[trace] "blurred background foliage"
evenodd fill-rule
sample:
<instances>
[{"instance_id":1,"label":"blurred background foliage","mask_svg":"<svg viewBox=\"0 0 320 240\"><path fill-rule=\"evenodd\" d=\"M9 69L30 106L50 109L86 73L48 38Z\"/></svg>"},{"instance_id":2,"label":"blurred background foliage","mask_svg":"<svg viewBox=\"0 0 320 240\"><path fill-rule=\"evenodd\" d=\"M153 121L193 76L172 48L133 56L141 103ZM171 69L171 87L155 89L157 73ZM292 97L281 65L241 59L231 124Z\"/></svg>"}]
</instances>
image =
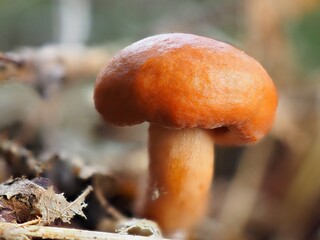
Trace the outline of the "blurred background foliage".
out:
<instances>
[{"instance_id":1,"label":"blurred background foliage","mask_svg":"<svg viewBox=\"0 0 320 240\"><path fill-rule=\"evenodd\" d=\"M312 70L316 71L319 70L320 62L320 44L319 46L320 38L320 29L318 25L320 22L320 11L319 7L312 11L307 13L300 18L288 23L287 31L289 36L292 40L296 51L297 56L296 56L299 62L302 66L300 68L302 69L307 68L306 71Z\"/></svg>"},{"instance_id":2,"label":"blurred background foliage","mask_svg":"<svg viewBox=\"0 0 320 240\"><path fill-rule=\"evenodd\" d=\"M152 1L140 0L133 1L127 0L118 1L102 0L92 0L88 5L90 9L90 29L85 41L88 45L97 45L116 42L124 45L150 35L165 32L192 32L196 34L214 37L232 43L241 47L246 38L246 19L243 15L246 1L226 0L171 0ZM31 0L27 1L19 0L12 1L0 0L0 18L1 50L6 51L14 49L18 46L36 46L59 42L59 21L60 16L59 9L59 1L51 1ZM284 29L286 36L292 45L295 56L301 70L316 70L320 63L320 48L319 44L320 36L320 30L318 26L320 19L319 7L315 4L312 8L294 19L284 19ZM297 4L296 0L286 6ZM269 18L266 14L265 18Z\"/></svg>"},{"instance_id":3,"label":"blurred background foliage","mask_svg":"<svg viewBox=\"0 0 320 240\"><path fill-rule=\"evenodd\" d=\"M91 15L90 19L91 23L90 33L86 42L91 45L100 44L117 41L124 41L128 43L159 32L186 32L193 28L195 34L209 35L216 31L222 36L227 35L234 37L239 28L236 18L238 10L238 6L237 1L220 1L200 0L197 1L189 0L184 1L178 0L147 1L143 0L129 1L131 0L115 1L94 0L90 1ZM13 47L26 45L29 46L36 46L57 41L59 16L59 4L55 1L30 0L30 1L17 0L13 2L0 0L1 36L7 36L1 40L1 47L5 50L11 50ZM215 28L212 27L212 19L215 18ZM228 12L219 11L222 8Z\"/></svg>"},{"instance_id":4,"label":"blurred background foliage","mask_svg":"<svg viewBox=\"0 0 320 240\"><path fill-rule=\"evenodd\" d=\"M0 85L0 138L12 140L30 149L38 156L46 152L65 152L82 158L90 164L100 164L122 178L137 179L137 175L146 170L147 163L146 142L146 125L130 128L118 128L104 124L94 110L92 98L93 83L100 67L124 46L147 36L167 32L186 32L211 37L228 43L242 49L260 61L270 74L278 88L280 101L275 124L269 136L259 143L252 146L229 148L217 147L215 182L208 216L195 232L195 239L229 239L320 240L320 234L320 118L320 2L316 0L129 0L62 0L58 1L28 0L0 0L0 51L15 53L31 62L23 73L9 74ZM0 175L0 181L9 177L10 173ZM9 70L0 64L0 72Z\"/></svg>"}]
</instances>

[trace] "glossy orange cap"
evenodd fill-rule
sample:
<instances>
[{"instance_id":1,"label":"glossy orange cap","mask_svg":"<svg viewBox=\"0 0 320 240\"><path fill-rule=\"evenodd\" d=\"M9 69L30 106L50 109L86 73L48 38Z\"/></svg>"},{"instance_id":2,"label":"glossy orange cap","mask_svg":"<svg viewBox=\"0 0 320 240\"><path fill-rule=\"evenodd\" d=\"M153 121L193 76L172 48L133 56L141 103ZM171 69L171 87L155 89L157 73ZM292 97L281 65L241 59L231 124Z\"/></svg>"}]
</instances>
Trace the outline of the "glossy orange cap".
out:
<instances>
[{"instance_id":1,"label":"glossy orange cap","mask_svg":"<svg viewBox=\"0 0 320 240\"><path fill-rule=\"evenodd\" d=\"M134 43L121 51L101 72L97 79L94 95L94 99L96 108L106 121L118 125L133 125L146 121L162 125L171 128L198 128L211 129L216 142L222 144L238 144L256 141L262 137L271 127L277 105L277 95L275 87L270 77L259 63L243 52L227 44L208 38L189 34L173 33L153 36Z\"/></svg>"}]
</instances>

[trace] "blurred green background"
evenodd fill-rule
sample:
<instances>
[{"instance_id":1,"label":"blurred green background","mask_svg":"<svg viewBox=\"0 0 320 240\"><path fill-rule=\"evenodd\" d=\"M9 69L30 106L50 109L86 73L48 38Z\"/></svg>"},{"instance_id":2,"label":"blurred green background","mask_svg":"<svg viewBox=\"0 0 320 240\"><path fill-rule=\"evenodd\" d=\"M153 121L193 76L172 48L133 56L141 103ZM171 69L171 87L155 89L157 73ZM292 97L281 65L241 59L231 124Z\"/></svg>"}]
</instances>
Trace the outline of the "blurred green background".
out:
<instances>
[{"instance_id":1,"label":"blurred green background","mask_svg":"<svg viewBox=\"0 0 320 240\"><path fill-rule=\"evenodd\" d=\"M80 0L72 3L76 5L82 4L89 8L90 16L85 20L90 20L86 24L89 29L84 42L89 45L104 44L111 42L129 43L150 35L166 32L186 32L213 37L241 46L246 37L246 18L245 13L246 1L226 0L163 0L159 1L137 0L133 1L127 0L118 1L104 0L93 0L88 2ZM1 50L6 51L14 49L18 46L37 46L49 43L58 43L60 39L61 5L66 6L60 1L53 1L31 0L27 1L19 0L12 1L0 0L0 18ZM283 25L284 31L297 54L297 58L305 68L317 68L320 63L319 57L320 53L320 30L319 26L320 16L319 6L315 5L305 12L301 8L302 14L292 19L284 19ZM287 1L287 8L290 9L292 4L299 8L299 3ZM305 5L308 5L310 1L306 1ZM72 6L69 14L72 15ZM277 3L273 6L277 9ZM265 19L270 17L266 14ZM77 28L77 23L73 23Z\"/></svg>"}]
</instances>

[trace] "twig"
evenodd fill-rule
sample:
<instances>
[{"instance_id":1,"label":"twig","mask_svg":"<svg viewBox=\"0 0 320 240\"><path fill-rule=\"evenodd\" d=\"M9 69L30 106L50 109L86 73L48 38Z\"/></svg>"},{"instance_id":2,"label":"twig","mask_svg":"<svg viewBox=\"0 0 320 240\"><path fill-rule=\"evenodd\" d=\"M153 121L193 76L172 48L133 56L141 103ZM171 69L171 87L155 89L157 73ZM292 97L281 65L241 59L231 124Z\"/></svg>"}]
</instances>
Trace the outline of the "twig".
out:
<instances>
[{"instance_id":1,"label":"twig","mask_svg":"<svg viewBox=\"0 0 320 240\"><path fill-rule=\"evenodd\" d=\"M80 77L95 75L97 74L110 57L105 48L97 47L88 48L76 46L50 45L39 48L27 48L11 53L0 53L0 63L5 67L0 72L0 80L13 78L29 82L33 82L37 81L41 78L46 77L46 78L57 77L69 80L76 80ZM11 71L7 71L9 67ZM48 78L43 80L48 81Z\"/></svg>"},{"instance_id":2,"label":"twig","mask_svg":"<svg viewBox=\"0 0 320 240\"><path fill-rule=\"evenodd\" d=\"M51 45L47 45L40 48L27 48L11 53L0 53L0 80L14 79L21 82L28 83L36 89L43 97L48 98L60 91L64 85L76 82L80 80L87 79L92 80L92 76L96 76L99 71L110 57L106 50L107 49L97 47L95 48L88 48L76 46Z\"/></svg>"},{"instance_id":3,"label":"twig","mask_svg":"<svg viewBox=\"0 0 320 240\"><path fill-rule=\"evenodd\" d=\"M23 61L21 59L17 59L12 56L2 53L0 53L0 62L2 62L15 65L17 67L21 67L23 65Z\"/></svg>"},{"instance_id":4,"label":"twig","mask_svg":"<svg viewBox=\"0 0 320 240\"><path fill-rule=\"evenodd\" d=\"M169 240L152 236L151 237L137 236L103 232L84 230L68 228L51 227L35 225L24 226L16 224L10 223L0 222L0 237L1 237L7 240L17 240L37 238L46 239L54 239L75 240L73 239L82 240L149 240L153 239L162 240Z\"/></svg>"},{"instance_id":5,"label":"twig","mask_svg":"<svg viewBox=\"0 0 320 240\"><path fill-rule=\"evenodd\" d=\"M99 178L98 176L94 176L93 179L94 193L99 202L104 210L109 214L116 220L118 221L127 219L124 215L112 206L104 196L99 184Z\"/></svg>"}]
</instances>

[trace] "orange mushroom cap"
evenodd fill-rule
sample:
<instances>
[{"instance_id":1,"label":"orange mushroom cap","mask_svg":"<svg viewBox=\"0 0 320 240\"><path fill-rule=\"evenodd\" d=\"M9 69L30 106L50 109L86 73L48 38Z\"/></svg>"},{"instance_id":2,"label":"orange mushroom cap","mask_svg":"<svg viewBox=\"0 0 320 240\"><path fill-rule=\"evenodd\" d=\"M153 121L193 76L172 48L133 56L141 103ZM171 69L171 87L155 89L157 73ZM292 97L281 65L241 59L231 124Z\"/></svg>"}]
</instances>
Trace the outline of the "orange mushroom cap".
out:
<instances>
[{"instance_id":1,"label":"orange mushroom cap","mask_svg":"<svg viewBox=\"0 0 320 240\"><path fill-rule=\"evenodd\" d=\"M216 143L221 144L237 144L253 142L261 138L271 127L277 105L277 95L275 87L270 77L259 63L243 52L227 44L208 38L189 34L173 33L153 36L137 42L124 49L102 70L97 79L94 95L95 104L96 108L107 122L117 125L133 125L146 121L162 125L171 128L198 128L211 129Z\"/></svg>"}]
</instances>

